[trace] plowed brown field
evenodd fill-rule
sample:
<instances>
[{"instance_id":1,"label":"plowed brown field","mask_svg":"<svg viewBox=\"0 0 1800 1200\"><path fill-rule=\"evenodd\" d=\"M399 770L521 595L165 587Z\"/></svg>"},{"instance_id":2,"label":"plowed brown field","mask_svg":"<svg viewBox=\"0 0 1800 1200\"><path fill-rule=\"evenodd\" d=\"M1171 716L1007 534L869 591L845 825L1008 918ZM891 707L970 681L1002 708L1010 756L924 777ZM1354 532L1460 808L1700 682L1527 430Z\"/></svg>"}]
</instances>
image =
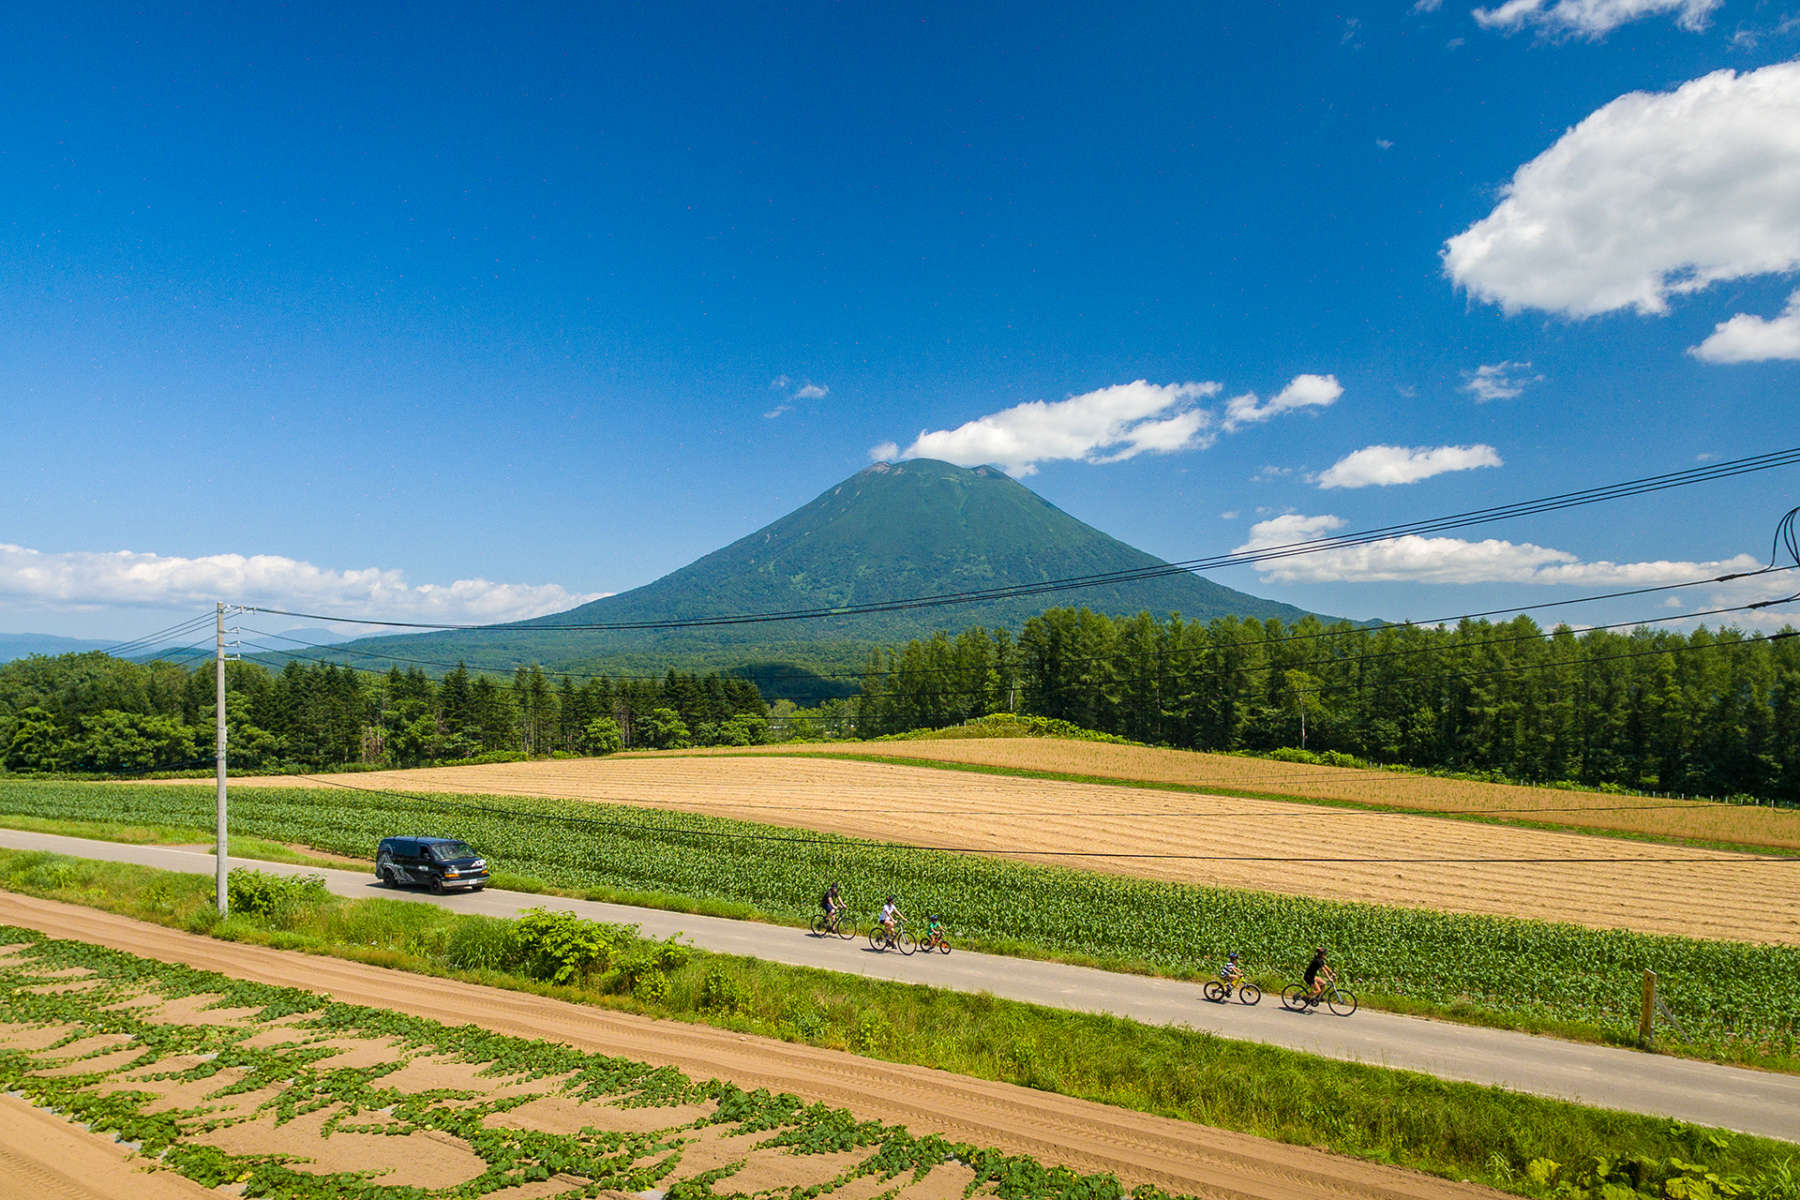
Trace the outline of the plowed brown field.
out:
<instances>
[{"instance_id":1,"label":"plowed brown field","mask_svg":"<svg viewBox=\"0 0 1800 1200\"><path fill-rule=\"evenodd\" d=\"M337 777L344 785L430 792L549 796L690 811L925 845L965 847L982 853L1155 878L1359 901L1567 921L1597 927L1800 945L1800 892L1788 885L1800 863L1608 838L1395 813L801 757L674 756L552 761L367 773ZM233 786L323 786L302 776L242 779ZM1104 858L1104 853L1185 856L1170 858ZM1248 862L1206 861L1206 855L1261 859ZM1282 859L1385 860L1312 862Z\"/></svg>"},{"instance_id":2,"label":"plowed brown field","mask_svg":"<svg viewBox=\"0 0 1800 1200\"><path fill-rule=\"evenodd\" d=\"M1284 1200L1297 1196L1368 1200L1475 1200L1499 1193L1322 1152L1042 1092L705 1027L578 1006L567 1002L285 951L216 941L73 906L0 892L0 922L245 979L308 988L342 1002L409 1013L450 1025L473 1024L504 1034L554 1040L588 1051L676 1067L693 1078L730 1080L745 1088L764 1087L845 1108L860 1118L879 1120L1090 1172L1111 1171L1128 1184L1153 1183L1172 1192L1240 1200ZM945 1200L961 1194L967 1173L932 1189L935 1170L906 1200ZM554 1096L521 1120L566 1120ZM302 1152L313 1158L322 1153L314 1130L302 1129ZM149 1192L95 1190L97 1197L135 1196ZM483 1086L481 1079L465 1071L457 1086ZM196 1019L190 1004L181 1019Z\"/></svg>"}]
</instances>

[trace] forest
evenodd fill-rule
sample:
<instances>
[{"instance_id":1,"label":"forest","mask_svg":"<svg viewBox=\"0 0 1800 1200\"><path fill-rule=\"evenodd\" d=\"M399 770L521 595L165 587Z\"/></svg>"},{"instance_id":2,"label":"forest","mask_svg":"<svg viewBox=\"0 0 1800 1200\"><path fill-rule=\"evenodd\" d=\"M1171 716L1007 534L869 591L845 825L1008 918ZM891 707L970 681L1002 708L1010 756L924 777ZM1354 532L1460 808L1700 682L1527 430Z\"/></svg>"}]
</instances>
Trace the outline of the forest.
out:
<instances>
[{"instance_id":1,"label":"forest","mask_svg":"<svg viewBox=\"0 0 1800 1200\"><path fill-rule=\"evenodd\" d=\"M1442 626L1325 624L1317 620L1115 618L1063 607L1030 618L1018 632L977 627L871 653L856 698L828 702L830 733L863 738L950 726L997 711L1036 715L1154 745L1225 752L1286 750L1516 780L1800 802L1800 637L1793 632L1542 629L1529 618ZM415 668L377 673L317 662L271 670L253 661L227 663L227 721L232 769L352 765L405 766L496 756L586 755L623 749L752 744L769 740L771 710L750 680L722 674L580 679L531 665L499 678L459 668L435 680ZM0 666L0 767L14 773L131 773L212 764L214 667L135 662L86 653L22 659ZM776 722L782 736L807 736L820 727L803 720Z\"/></svg>"},{"instance_id":2,"label":"forest","mask_svg":"<svg viewBox=\"0 0 1800 1200\"><path fill-rule=\"evenodd\" d=\"M499 755L603 754L626 747L676 748L697 744L748 744L765 739L768 710L753 683L729 676L668 674L659 679L548 679L540 667L519 668L508 683L459 667L435 682L416 668L369 674L329 663L289 663L276 673L255 662L228 662L226 707L229 760L233 769L360 764L405 766ZM138 663L94 652L15 660L0 667L0 763L7 771L128 773L211 765L215 742L215 670L211 662L194 669L166 662Z\"/></svg>"},{"instance_id":3,"label":"forest","mask_svg":"<svg viewBox=\"0 0 1800 1200\"><path fill-rule=\"evenodd\" d=\"M1800 639L1791 628L1766 636L1726 630L1545 630L1524 616L1508 622L1466 621L1452 627L1326 625L1311 617L1294 623L1226 618L1202 623L1142 615L1120 619L1064 607L1030 619L1018 633L980 628L919 640L871 656L865 671L857 733L864 737L947 726L997 710L1039 715L1151 744L1214 751L1270 751L1282 748L1530 782L1568 782L1651 791L1800 801Z\"/></svg>"}]
</instances>

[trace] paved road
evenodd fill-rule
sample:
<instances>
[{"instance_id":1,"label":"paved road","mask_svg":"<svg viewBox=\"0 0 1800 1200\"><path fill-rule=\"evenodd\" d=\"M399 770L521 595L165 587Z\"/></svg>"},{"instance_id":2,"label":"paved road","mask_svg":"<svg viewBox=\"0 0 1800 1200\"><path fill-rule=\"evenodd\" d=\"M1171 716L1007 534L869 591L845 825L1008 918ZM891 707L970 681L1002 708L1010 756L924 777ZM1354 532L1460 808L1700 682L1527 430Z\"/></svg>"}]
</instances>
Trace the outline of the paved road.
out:
<instances>
[{"instance_id":1,"label":"paved road","mask_svg":"<svg viewBox=\"0 0 1800 1200\"><path fill-rule=\"evenodd\" d=\"M1784 1075L1366 1010L1344 1020L1320 1010L1295 1015L1269 996L1257 1007L1205 1003L1198 984L1114 973L1081 967L962 951L947 956L872 952L862 940L815 939L795 929L720 918L495 890L447 896L385 888L366 871L334 871L257 862L255 867L278 874L320 873L333 893L353 897L386 896L452 907L459 911L504 916L545 904L596 920L636 924L650 937L682 935L699 949L973 992L1073 1010L1113 1014L1152 1024L1176 1025L1346 1060L1396 1068L1800 1142L1800 1076ZM41 850L193 873L213 873L211 853L152 846L129 845L0 829L0 847Z\"/></svg>"}]
</instances>

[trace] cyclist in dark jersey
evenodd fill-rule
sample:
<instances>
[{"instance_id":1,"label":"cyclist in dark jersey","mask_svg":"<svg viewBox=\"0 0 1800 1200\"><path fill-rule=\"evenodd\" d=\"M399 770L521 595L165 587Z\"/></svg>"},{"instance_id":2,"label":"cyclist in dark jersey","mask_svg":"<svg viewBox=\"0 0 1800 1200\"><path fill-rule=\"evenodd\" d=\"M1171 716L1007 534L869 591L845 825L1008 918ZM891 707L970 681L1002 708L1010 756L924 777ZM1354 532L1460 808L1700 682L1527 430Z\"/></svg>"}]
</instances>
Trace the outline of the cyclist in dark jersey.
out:
<instances>
[{"instance_id":1,"label":"cyclist in dark jersey","mask_svg":"<svg viewBox=\"0 0 1800 1200\"><path fill-rule=\"evenodd\" d=\"M838 912L842 911L845 906L839 898L839 885L832 881L821 895L820 905L826 920L831 920Z\"/></svg>"},{"instance_id":2,"label":"cyclist in dark jersey","mask_svg":"<svg viewBox=\"0 0 1800 1200\"><path fill-rule=\"evenodd\" d=\"M1324 947L1316 947L1314 955L1304 973L1304 980L1308 989L1308 1003L1316 1005L1325 983L1335 981L1335 974L1327 962L1327 955Z\"/></svg>"}]
</instances>

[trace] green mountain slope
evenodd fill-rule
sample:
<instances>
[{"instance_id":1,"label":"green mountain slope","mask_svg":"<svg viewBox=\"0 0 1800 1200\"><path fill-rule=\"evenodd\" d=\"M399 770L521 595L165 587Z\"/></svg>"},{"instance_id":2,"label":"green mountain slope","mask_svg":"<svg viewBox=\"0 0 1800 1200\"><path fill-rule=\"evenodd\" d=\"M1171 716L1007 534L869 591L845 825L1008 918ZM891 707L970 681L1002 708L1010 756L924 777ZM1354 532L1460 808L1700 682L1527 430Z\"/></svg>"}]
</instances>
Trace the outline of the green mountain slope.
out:
<instances>
[{"instance_id":1,"label":"green mountain slope","mask_svg":"<svg viewBox=\"0 0 1800 1200\"><path fill-rule=\"evenodd\" d=\"M965 469L930 459L868 467L783 518L642 587L560 613L497 629L367 639L317 654L363 665L384 665L388 657L507 671L520 662L621 673L657 673L670 669L731 669L752 661L828 669L856 668L868 647L977 624L1015 628L1049 606L1083 606L1108 614L1175 613L1200 621L1226 615L1299 619L1303 610L1248 595L1186 573L988 602L870 614L673 630L574 631L554 626L676 620L872 604L1157 566L1161 561L1073 518L1022 485L991 468Z\"/></svg>"}]
</instances>

